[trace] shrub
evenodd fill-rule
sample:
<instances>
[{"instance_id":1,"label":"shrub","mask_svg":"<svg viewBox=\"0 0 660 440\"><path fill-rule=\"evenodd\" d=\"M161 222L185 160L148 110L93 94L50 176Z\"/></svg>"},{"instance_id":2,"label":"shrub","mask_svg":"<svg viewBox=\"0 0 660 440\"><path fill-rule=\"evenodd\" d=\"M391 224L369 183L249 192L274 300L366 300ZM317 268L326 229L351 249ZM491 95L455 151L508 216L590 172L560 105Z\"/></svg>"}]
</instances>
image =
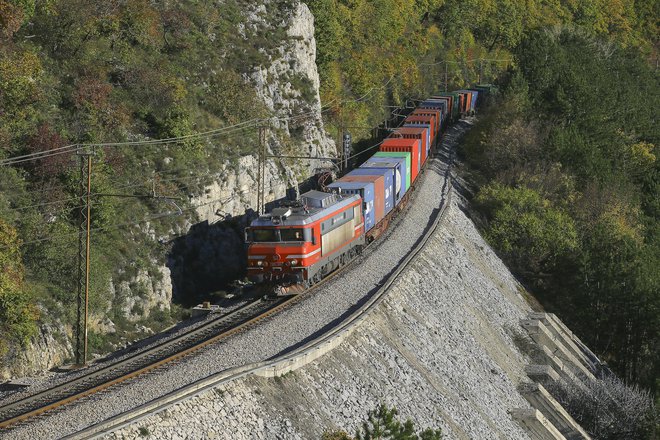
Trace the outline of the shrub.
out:
<instances>
[{"instance_id":1,"label":"shrub","mask_svg":"<svg viewBox=\"0 0 660 440\"><path fill-rule=\"evenodd\" d=\"M557 400L593 438L601 440L636 440L652 438L654 426L658 421L651 394L635 386L629 386L613 375L608 375L601 380L583 382L588 385L586 390L564 381L558 382L549 387L549 391Z\"/></svg>"}]
</instances>

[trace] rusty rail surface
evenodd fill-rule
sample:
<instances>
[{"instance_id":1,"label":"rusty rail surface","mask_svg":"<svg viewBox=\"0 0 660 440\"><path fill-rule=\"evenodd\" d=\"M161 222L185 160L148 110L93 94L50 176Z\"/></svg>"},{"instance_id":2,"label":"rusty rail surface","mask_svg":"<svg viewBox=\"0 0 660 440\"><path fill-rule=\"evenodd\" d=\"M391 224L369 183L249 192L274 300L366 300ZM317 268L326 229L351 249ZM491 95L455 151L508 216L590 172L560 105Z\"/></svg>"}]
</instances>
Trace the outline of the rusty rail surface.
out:
<instances>
[{"instance_id":1,"label":"rusty rail surface","mask_svg":"<svg viewBox=\"0 0 660 440\"><path fill-rule=\"evenodd\" d=\"M2 429L70 403L163 366L168 363L178 360L200 349L239 332L280 311L294 302L295 296L287 296L268 300L260 299L252 302L228 314L215 319L197 328L138 353L130 357L35 394L0 407L0 429Z\"/></svg>"}]
</instances>

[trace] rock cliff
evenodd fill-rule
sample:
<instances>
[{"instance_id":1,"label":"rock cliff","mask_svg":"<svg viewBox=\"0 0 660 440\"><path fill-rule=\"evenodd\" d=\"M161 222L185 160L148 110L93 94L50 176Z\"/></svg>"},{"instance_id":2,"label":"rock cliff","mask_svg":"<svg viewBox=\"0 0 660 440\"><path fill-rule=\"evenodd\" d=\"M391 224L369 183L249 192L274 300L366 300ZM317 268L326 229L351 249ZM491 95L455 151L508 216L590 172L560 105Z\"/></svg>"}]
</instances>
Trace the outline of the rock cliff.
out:
<instances>
[{"instance_id":1,"label":"rock cliff","mask_svg":"<svg viewBox=\"0 0 660 440\"><path fill-rule=\"evenodd\" d=\"M108 317L110 308L118 309L130 323L148 318L154 310L168 310L174 295L195 297L220 288L223 284L233 279L244 270L243 228L256 208L257 157L244 156L236 161L228 160L212 177L212 182L199 193L192 194L184 204L192 209L186 211L182 228L160 237L148 225L140 239L146 241L148 246L161 249L168 246L161 259L149 261L147 267L139 267L132 278L113 281L108 289L107 296L110 300L106 308L90 318L95 331L113 333L115 325ZM321 115L318 74L315 62L316 52L313 16L304 2L292 1L286 25L286 33L276 50L267 52L270 60L245 78L273 115L265 122L267 154L334 157L336 153L334 142L325 131ZM34 374L62 363L73 356L71 344L72 331L56 321L43 326L22 354L0 368L0 379ZM284 159L268 159L265 173L265 196L268 203L284 197L288 188L295 187L310 176L316 168L329 164L318 161L295 162ZM271 1L246 2L241 13L246 16L248 25L265 32L282 23L273 23L268 11Z\"/></svg>"}]
</instances>

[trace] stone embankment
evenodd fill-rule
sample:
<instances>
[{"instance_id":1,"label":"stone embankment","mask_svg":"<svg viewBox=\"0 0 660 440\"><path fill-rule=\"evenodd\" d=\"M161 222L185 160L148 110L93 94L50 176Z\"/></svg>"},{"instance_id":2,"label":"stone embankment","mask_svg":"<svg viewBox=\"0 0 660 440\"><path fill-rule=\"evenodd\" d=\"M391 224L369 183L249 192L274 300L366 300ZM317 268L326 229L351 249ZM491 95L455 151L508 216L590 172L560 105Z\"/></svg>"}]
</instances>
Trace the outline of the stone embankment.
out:
<instances>
[{"instance_id":1,"label":"stone embankment","mask_svg":"<svg viewBox=\"0 0 660 440\"><path fill-rule=\"evenodd\" d=\"M320 438L324 431L338 429L354 432L368 411L382 402L398 408L402 416L412 418L420 428L441 427L447 438L474 439L525 439L531 437L511 415L514 408L532 409L518 390L520 384L530 381L525 372L528 357L520 351L518 340L526 337L519 323L533 311L523 298L521 287L481 237L458 203L450 206L443 224L411 265L396 282L385 301L343 344L318 360L298 370L273 379L252 376L224 385L179 404L113 434L110 438L129 438L148 433L150 438L224 438L241 439L264 438Z\"/></svg>"},{"instance_id":2,"label":"stone embankment","mask_svg":"<svg viewBox=\"0 0 660 440\"><path fill-rule=\"evenodd\" d=\"M445 197L446 162L433 158L422 177L409 210L347 270L324 285L316 293L260 325L172 365L35 420L8 433L13 439L54 438L89 438L76 434L82 430L115 429L109 438L214 438L227 439L280 438L319 439L325 431L340 429L353 433L369 411L381 403L397 407L404 418L412 418L420 428L440 427L449 439L589 439L536 380L544 384L564 378L580 381L585 368L595 372L594 357L554 316L535 313L525 299L526 293L480 235L464 212L465 204L455 192L438 228L431 228ZM115 424L137 409L180 395L181 389L202 389L197 385L245 366L288 355L295 348L315 340L361 309L367 298L384 286L392 273L429 230L434 233L391 285L383 299L331 352L279 377L266 378L263 369L228 382L212 381L213 387L153 412L144 412L134 424L121 427ZM450 151L470 123L465 121L451 128L444 139L442 152Z\"/></svg>"}]
</instances>

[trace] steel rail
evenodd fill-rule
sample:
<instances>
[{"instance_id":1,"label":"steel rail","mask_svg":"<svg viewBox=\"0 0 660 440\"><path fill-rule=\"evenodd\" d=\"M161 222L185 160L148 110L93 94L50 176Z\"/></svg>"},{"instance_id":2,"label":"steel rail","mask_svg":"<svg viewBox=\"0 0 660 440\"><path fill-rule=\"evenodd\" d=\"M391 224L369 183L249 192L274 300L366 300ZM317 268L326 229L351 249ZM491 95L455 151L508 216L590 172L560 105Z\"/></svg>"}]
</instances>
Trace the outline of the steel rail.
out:
<instances>
[{"instance_id":1,"label":"steel rail","mask_svg":"<svg viewBox=\"0 0 660 440\"><path fill-rule=\"evenodd\" d=\"M223 384L269 369L274 369L278 366L310 353L325 344L349 334L385 299L390 288L403 272L423 249L440 225L452 200L453 190L451 170L455 153L450 149L447 159L447 166L440 204L433 220L419 240L397 267L371 296L367 301L334 328L290 352L272 359L236 367L216 373L158 398L64 437L65 440L95 439L134 423L150 415L157 413L178 403ZM327 277L316 287L331 277ZM439 160L435 155L434 160ZM341 271L335 271L333 275Z\"/></svg>"},{"instance_id":2,"label":"steel rail","mask_svg":"<svg viewBox=\"0 0 660 440\"><path fill-rule=\"evenodd\" d=\"M234 326L229 320L238 316L265 301L257 300L241 308L192 330L118 362L43 391L0 407L0 418L5 417L0 423L0 429L5 429L11 426L101 391L118 384L132 379L189 355L198 350L244 330L308 296L357 261L355 258L329 275L319 282L299 295L277 298L273 306L268 306L266 310L249 318L243 319ZM393 280L419 251L437 225L444 212L445 196L451 197L451 185L447 184L450 177L451 161L450 156L440 208L432 228L425 233L422 240L410 252L396 271L388 276L388 287ZM218 331L222 324L229 324L217 334L208 336L209 332L213 333ZM66 390L77 386L84 389L71 392ZM48 400L46 404L35 404L39 399ZM189 345L183 349L177 349L175 345ZM104 374L114 376L112 379L102 378ZM135 367L129 365L141 362L141 366ZM122 372L121 368L129 367L127 372ZM306 344L295 352L297 352L311 344ZM171 354L162 354L168 348ZM382 293L384 285L377 291ZM94 381L91 386L87 382ZM26 412L25 407L30 408ZM175 353L171 352L174 347ZM151 360L157 358L156 362ZM448 187L448 192L444 191Z\"/></svg>"},{"instance_id":3,"label":"steel rail","mask_svg":"<svg viewBox=\"0 0 660 440\"><path fill-rule=\"evenodd\" d=\"M293 301L295 297L278 297L273 301L256 300L242 307L192 330L112 364L53 387L0 407L0 430L87 396L150 371L188 355L200 349L236 333L278 312Z\"/></svg>"},{"instance_id":4,"label":"steel rail","mask_svg":"<svg viewBox=\"0 0 660 440\"><path fill-rule=\"evenodd\" d=\"M357 257L330 274L314 285L298 294L278 297L274 298L274 305L259 313L252 313L251 317L240 320L233 319L260 304L264 303L263 299L257 300L181 335L139 352L130 357L55 386L0 407L0 429L6 429L16 424L45 413L106 389L114 385L124 382L189 355L198 350L246 329L298 302L315 292L354 263ZM141 363L140 367L130 369L126 374L121 369L132 363ZM176 345L184 345L188 347L172 352ZM43 404L34 403L47 398L49 403ZM144 363L150 358L160 358L153 362ZM170 348L170 354L157 354ZM89 385L84 382L96 380L96 384ZM100 378L104 375L113 377L107 380ZM206 335L219 330L220 333L210 336ZM232 322L241 321L236 325L232 326Z\"/></svg>"}]
</instances>

